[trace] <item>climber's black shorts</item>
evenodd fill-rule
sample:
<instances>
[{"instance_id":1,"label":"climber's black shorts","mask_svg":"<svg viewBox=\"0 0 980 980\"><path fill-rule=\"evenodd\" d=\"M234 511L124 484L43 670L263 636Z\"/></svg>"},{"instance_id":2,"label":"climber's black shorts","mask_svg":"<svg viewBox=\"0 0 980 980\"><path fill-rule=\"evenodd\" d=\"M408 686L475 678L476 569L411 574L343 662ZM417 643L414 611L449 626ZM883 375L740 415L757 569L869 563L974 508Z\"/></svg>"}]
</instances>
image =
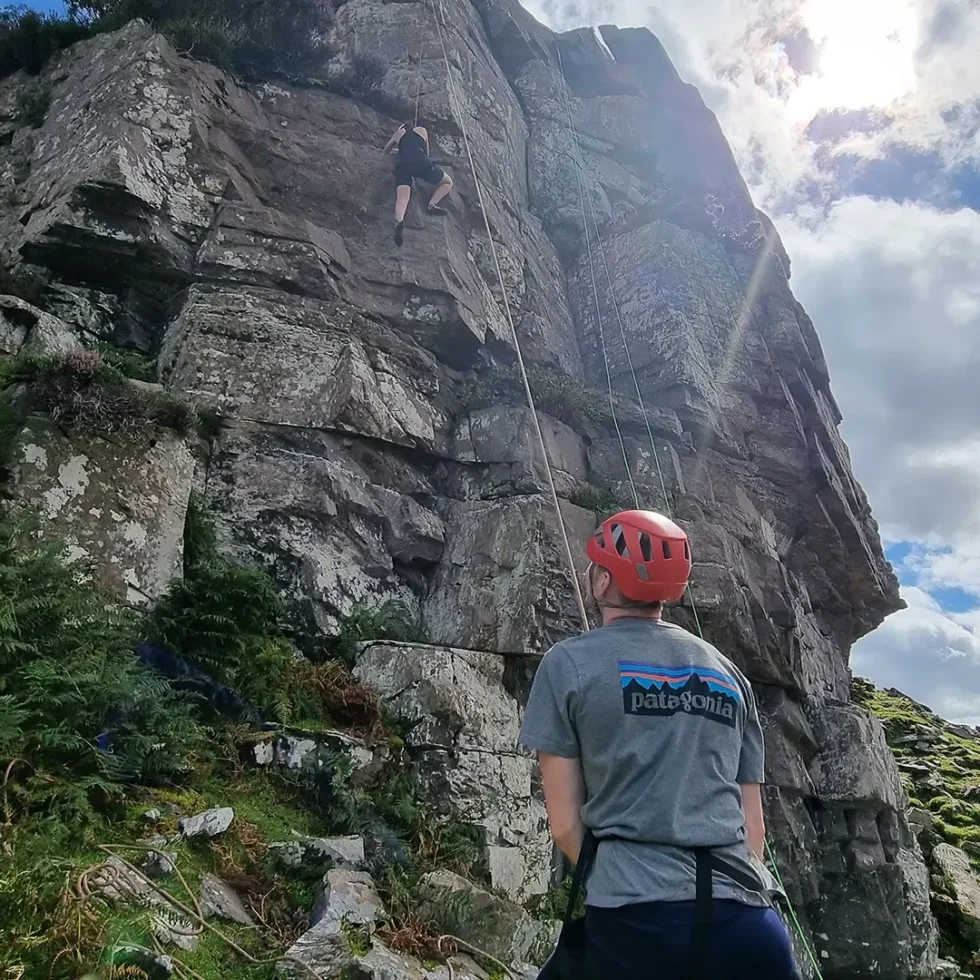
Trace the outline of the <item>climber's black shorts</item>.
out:
<instances>
[{"instance_id":1,"label":"climber's black shorts","mask_svg":"<svg viewBox=\"0 0 980 980\"><path fill-rule=\"evenodd\" d=\"M399 157L396 163L394 172L397 186L413 186L413 179L419 179L431 185L438 185L445 177L444 171L427 157L419 155L405 155Z\"/></svg>"}]
</instances>

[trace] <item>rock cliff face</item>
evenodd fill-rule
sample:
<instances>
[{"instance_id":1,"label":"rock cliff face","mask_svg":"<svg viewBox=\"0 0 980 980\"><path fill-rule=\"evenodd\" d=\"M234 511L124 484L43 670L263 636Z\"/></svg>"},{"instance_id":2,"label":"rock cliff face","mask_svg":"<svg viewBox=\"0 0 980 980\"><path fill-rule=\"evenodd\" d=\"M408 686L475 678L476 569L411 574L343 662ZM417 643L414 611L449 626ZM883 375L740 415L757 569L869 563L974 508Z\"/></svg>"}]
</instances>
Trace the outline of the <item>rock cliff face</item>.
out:
<instances>
[{"instance_id":1,"label":"rock cliff face","mask_svg":"<svg viewBox=\"0 0 980 980\"><path fill-rule=\"evenodd\" d=\"M417 724L408 743L444 801L485 827L493 881L519 899L545 889L549 875L545 819L531 769L512 744L535 655L580 627L528 410L508 375L516 353L462 135L470 139L519 341L542 396L540 419L573 547L580 552L597 514L581 507L591 483L626 501L631 478L643 506L672 509L691 534L696 562L694 593L703 629L754 681L765 720L770 775L765 797L775 852L790 895L826 977L930 977L937 957L926 870L905 817L905 797L879 725L849 700L848 648L900 604L866 499L853 477L817 335L789 288L789 261L768 219L755 209L716 120L647 31L610 28L555 36L510 0L444 0L444 51L430 4L349 0L336 11L337 48L380 53L387 66L379 91L410 116L416 87L435 158L453 174L457 188L446 218L430 217L413 201L403 249L391 245L392 164L379 150L398 120L329 90L274 84L246 89L212 66L184 59L142 23L76 46L44 69L54 97L44 124L31 130L14 121L22 77L0 82L0 240L8 264L25 263L48 280L37 306L0 305L2 351L109 340L157 355L161 382L221 419L198 462L173 435L78 442L29 418L16 438L10 470L16 500L37 505L105 568L107 581L135 599L158 594L179 562L181 515L195 481L220 508L227 549L267 566L296 605L299 631L329 632L353 604L400 600L417 611L431 644L425 648L370 647L358 671ZM688 605L673 618L692 627Z\"/></svg>"}]
</instances>

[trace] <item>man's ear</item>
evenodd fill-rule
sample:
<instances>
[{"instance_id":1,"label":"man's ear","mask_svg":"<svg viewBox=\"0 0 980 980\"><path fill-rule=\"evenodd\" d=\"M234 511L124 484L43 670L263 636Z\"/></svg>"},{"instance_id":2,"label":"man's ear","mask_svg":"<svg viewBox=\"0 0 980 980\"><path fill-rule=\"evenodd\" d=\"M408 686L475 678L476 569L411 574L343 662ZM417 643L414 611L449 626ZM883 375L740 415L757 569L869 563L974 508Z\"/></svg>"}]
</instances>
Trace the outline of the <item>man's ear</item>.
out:
<instances>
[{"instance_id":1,"label":"man's ear","mask_svg":"<svg viewBox=\"0 0 980 980\"><path fill-rule=\"evenodd\" d=\"M593 568L591 579L591 588L593 596L596 600L601 601L606 598L612 581L612 577L606 569L598 565Z\"/></svg>"}]
</instances>

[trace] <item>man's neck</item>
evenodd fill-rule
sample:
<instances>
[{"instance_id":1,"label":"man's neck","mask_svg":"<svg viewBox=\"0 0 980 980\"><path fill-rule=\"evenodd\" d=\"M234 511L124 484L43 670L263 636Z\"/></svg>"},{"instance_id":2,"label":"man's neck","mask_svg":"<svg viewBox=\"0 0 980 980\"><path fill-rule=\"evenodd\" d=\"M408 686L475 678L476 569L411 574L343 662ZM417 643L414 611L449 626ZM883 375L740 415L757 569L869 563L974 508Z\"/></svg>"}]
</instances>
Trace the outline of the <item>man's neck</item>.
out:
<instances>
[{"instance_id":1,"label":"man's neck","mask_svg":"<svg viewBox=\"0 0 980 980\"><path fill-rule=\"evenodd\" d=\"M602 607L602 621L604 626L610 625L614 622L625 619L632 619L650 622L658 622L662 620L662 611L650 612L634 609L625 609L607 606Z\"/></svg>"}]
</instances>

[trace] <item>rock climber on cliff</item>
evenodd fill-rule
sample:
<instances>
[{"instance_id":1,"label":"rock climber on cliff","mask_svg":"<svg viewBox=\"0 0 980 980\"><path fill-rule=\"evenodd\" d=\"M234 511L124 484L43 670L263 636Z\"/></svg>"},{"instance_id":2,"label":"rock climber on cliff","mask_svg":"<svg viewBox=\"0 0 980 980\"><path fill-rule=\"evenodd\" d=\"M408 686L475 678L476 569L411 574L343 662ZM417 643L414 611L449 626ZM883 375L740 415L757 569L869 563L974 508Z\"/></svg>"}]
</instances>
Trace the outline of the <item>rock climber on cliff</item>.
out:
<instances>
[{"instance_id":1,"label":"rock climber on cliff","mask_svg":"<svg viewBox=\"0 0 980 980\"><path fill-rule=\"evenodd\" d=\"M397 246L402 246L404 221L410 199L414 178L435 186L427 208L429 214L446 215L446 210L438 205L453 189L453 179L429 158L429 138L427 130L423 127L404 122L395 132L384 148L385 153L397 151L398 157L394 170L396 181L395 224L394 240Z\"/></svg>"},{"instance_id":2,"label":"rock climber on cliff","mask_svg":"<svg viewBox=\"0 0 980 980\"><path fill-rule=\"evenodd\" d=\"M602 628L558 643L545 656L534 679L520 740L538 755L551 832L559 849L588 875L584 928L567 932L540 976L553 980L790 980L797 977L787 930L769 902L763 857L765 834L760 785L764 778L763 738L751 685L733 663L707 642L662 619L664 603L682 599L692 566L687 534L670 519L650 511L626 511L607 519L587 545L589 598L601 616Z\"/></svg>"}]
</instances>

